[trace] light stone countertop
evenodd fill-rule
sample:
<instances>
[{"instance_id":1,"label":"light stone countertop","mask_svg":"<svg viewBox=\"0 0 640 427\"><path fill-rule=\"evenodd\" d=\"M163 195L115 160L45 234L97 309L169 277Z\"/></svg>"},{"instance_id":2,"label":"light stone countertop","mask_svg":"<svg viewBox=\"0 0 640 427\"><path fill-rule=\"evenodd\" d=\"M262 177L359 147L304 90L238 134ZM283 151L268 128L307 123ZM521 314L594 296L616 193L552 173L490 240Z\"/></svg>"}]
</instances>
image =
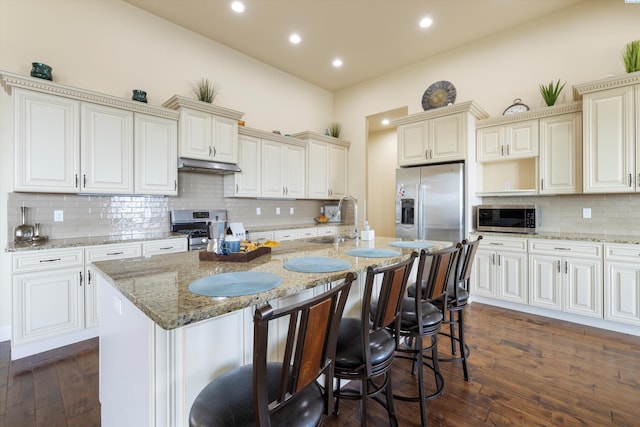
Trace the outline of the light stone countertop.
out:
<instances>
[{"instance_id":1,"label":"light stone countertop","mask_svg":"<svg viewBox=\"0 0 640 427\"><path fill-rule=\"evenodd\" d=\"M373 241L357 241L358 247L372 247L397 250L401 254L391 258L364 258L347 255L346 251L357 246L352 239L339 244L311 242L307 240L300 240L283 242L270 253L247 262L200 261L198 251L159 255L148 258L134 258L97 262L92 265L98 272L151 319L164 329L169 330L297 293L321 285L344 278L348 271L359 272L374 264L382 265L400 261L410 255L411 250L387 246L398 238L378 237ZM191 283L205 276L238 271L251 271L273 273L282 277L282 283L273 290L244 296L220 298L202 296L191 293L188 288ZM287 270L282 266L286 259L295 257L330 257L348 261L353 265L350 269L333 273L300 273ZM434 242L432 250L451 246L450 242Z\"/></svg>"},{"instance_id":2,"label":"light stone countertop","mask_svg":"<svg viewBox=\"0 0 640 427\"><path fill-rule=\"evenodd\" d=\"M487 238L494 237L512 237L534 239L542 239L561 240L578 241L598 243L635 244L640 244L640 236L626 235L613 235L593 233L576 233L554 232L545 232L533 234L517 233L491 232L477 231L472 231L471 235L482 235Z\"/></svg>"},{"instance_id":3,"label":"light stone countertop","mask_svg":"<svg viewBox=\"0 0 640 427\"><path fill-rule=\"evenodd\" d=\"M166 232L161 233L149 233L131 234L106 236L83 237L63 239L48 239L37 242L9 242L5 250L7 252L14 252L38 250L59 249L85 246L102 245L124 243L130 243L146 241L170 239L186 239L185 234Z\"/></svg>"}]
</instances>

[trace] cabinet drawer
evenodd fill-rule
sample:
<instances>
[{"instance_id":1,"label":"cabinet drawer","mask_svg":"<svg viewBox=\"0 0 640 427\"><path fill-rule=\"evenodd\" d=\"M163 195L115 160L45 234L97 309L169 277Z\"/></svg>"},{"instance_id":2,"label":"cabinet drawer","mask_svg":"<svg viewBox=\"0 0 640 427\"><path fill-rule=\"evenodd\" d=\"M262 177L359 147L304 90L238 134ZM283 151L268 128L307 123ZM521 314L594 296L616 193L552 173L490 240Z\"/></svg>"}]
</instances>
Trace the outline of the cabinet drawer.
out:
<instances>
[{"instance_id":1,"label":"cabinet drawer","mask_svg":"<svg viewBox=\"0 0 640 427\"><path fill-rule=\"evenodd\" d=\"M317 228L317 232L318 236L321 236L336 235L340 233L340 227L338 226L323 226Z\"/></svg>"},{"instance_id":2,"label":"cabinet drawer","mask_svg":"<svg viewBox=\"0 0 640 427\"><path fill-rule=\"evenodd\" d=\"M605 260L617 260L638 263L640 263L640 245L617 245L605 244Z\"/></svg>"},{"instance_id":3,"label":"cabinet drawer","mask_svg":"<svg viewBox=\"0 0 640 427\"><path fill-rule=\"evenodd\" d=\"M263 231L261 232L248 232L247 236L250 241L255 242L262 240L274 240L274 235L273 231Z\"/></svg>"},{"instance_id":4,"label":"cabinet drawer","mask_svg":"<svg viewBox=\"0 0 640 427\"><path fill-rule=\"evenodd\" d=\"M177 238L175 239L169 239L147 242L142 242L142 248L143 256L147 257L160 254L182 252L187 251L188 247L188 243L186 238Z\"/></svg>"},{"instance_id":5,"label":"cabinet drawer","mask_svg":"<svg viewBox=\"0 0 640 427\"><path fill-rule=\"evenodd\" d=\"M86 263L89 264L96 261L102 261L114 259L119 259L137 257L141 256L141 247L140 243L133 243L129 244L103 245L98 246L88 247L85 248L85 255Z\"/></svg>"},{"instance_id":6,"label":"cabinet drawer","mask_svg":"<svg viewBox=\"0 0 640 427\"><path fill-rule=\"evenodd\" d=\"M43 271L49 269L55 269L80 266L81 268L84 264L84 252L83 248L75 248L71 249L63 249L34 251L26 253L13 254L13 274L37 271Z\"/></svg>"},{"instance_id":7,"label":"cabinet drawer","mask_svg":"<svg viewBox=\"0 0 640 427\"><path fill-rule=\"evenodd\" d=\"M492 238L494 237L487 238L486 235L483 235L483 239L480 244L480 247L484 249L493 249L515 251L520 251L525 252L527 248L527 240L519 238Z\"/></svg>"},{"instance_id":8,"label":"cabinet drawer","mask_svg":"<svg viewBox=\"0 0 640 427\"><path fill-rule=\"evenodd\" d=\"M296 230L298 238L304 238L317 237L318 235L318 229L314 227L312 228L304 228L298 229Z\"/></svg>"},{"instance_id":9,"label":"cabinet drawer","mask_svg":"<svg viewBox=\"0 0 640 427\"><path fill-rule=\"evenodd\" d=\"M602 255L602 244L584 243L571 241L555 240L543 240L531 239L529 243L529 249L530 253L537 253L549 255L568 256L576 256L594 258L600 258Z\"/></svg>"},{"instance_id":10,"label":"cabinet drawer","mask_svg":"<svg viewBox=\"0 0 640 427\"><path fill-rule=\"evenodd\" d=\"M294 230L278 230L274 231L274 239L277 241L282 241L293 240L298 238L297 234L297 230L293 229Z\"/></svg>"}]
</instances>

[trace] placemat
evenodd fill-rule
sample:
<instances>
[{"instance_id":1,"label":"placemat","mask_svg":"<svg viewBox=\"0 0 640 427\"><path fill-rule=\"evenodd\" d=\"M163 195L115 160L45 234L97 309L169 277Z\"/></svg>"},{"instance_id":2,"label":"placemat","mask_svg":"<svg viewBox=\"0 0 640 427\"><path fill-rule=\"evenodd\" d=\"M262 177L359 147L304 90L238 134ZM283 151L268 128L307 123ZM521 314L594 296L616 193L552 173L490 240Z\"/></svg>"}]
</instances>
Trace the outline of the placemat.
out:
<instances>
[{"instance_id":1,"label":"placemat","mask_svg":"<svg viewBox=\"0 0 640 427\"><path fill-rule=\"evenodd\" d=\"M327 257L304 257L302 258L293 258L286 261L283 265L285 269L292 271L310 273L333 272L345 270L351 268L351 263L343 260Z\"/></svg>"},{"instance_id":2,"label":"placemat","mask_svg":"<svg viewBox=\"0 0 640 427\"><path fill-rule=\"evenodd\" d=\"M214 297L229 297L253 294L266 291L275 288L282 282L282 278L275 274L263 272L250 272L235 272L218 274L205 277L192 282L189 286L189 290L193 293L200 295Z\"/></svg>"}]
</instances>

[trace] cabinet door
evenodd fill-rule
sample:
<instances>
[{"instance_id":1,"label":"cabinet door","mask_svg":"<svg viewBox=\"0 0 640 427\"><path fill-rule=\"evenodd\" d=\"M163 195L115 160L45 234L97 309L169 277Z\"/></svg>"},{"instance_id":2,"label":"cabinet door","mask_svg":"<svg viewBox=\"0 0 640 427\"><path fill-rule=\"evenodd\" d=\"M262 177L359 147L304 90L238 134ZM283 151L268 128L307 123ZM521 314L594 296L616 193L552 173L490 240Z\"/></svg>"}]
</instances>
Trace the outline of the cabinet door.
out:
<instances>
[{"instance_id":1,"label":"cabinet door","mask_svg":"<svg viewBox=\"0 0 640 427\"><path fill-rule=\"evenodd\" d=\"M540 194L561 194L580 193L582 189L582 135L581 114L569 114L540 119Z\"/></svg>"},{"instance_id":2,"label":"cabinet door","mask_svg":"<svg viewBox=\"0 0 640 427\"><path fill-rule=\"evenodd\" d=\"M576 258L568 258L563 261L565 284L565 311L593 317L602 318L603 314L603 302L602 265L600 260L591 260Z\"/></svg>"},{"instance_id":3,"label":"cabinet door","mask_svg":"<svg viewBox=\"0 0 640 427\"><path fill-rule=\"evenodd\" d=\"M243 135L239 135L238 142L238 165L243 172L225 175L225 196L250 197L261 197L261 139L255 137ZM227 182L231 184L231 191L228 191L229 186Z\"/></svg>"},{"instance_id":4,"label":"cabinet door","mask_svg":"<svg viewBox=\"0 0 640 427\"><path fill-rule=\"evenodd\" d=\"M160 195L177 195L177 124L174 120L136 113L134 118L135 124L135 193L139 194Z\"/></svg>"},{"instance_id":5,"label":"cabinet door","mask_svg":"<svg viewBox=\"0 0 640 427\"><path fill-rule=\"evenodd\" d=\"M562 310L561 291L561 277L560 273L561 265L561 260L557 257L533 254L530 257L530 278L529 282L530 292L529 304L550 309L558 310Z\"/></svg>"},{"instance_id":6,"label":"cabinet door","mask_svg":"<svg viewBox=\"0 0 640 427\"><path fill-rule=\"evenodd\" d=\"M85 271L85 299L84 303L85 315L85 327L88 328L99 325L99 306L97 286L92 267L93 262L137 257L141 255L141 247L140 243L131 243L127 244L101 245L85 248L85 260L86 264Z\"/></svg>"},{"instance_id":7,"label":"cabinet door","mask_svg":"<svg viewBox=\"0 0 640 427\"><path fill-rule=\"evenodd\" d=\"M213 155L212 138L212 115L200 111L181 108L179 121L180 127L179 155L186 158L206 160L211 160Z\"/></svg>"},{"instance_id":8,"label":"cabinet door","mask_svg":"<svg viewBox=\"0 0 640 427\"><path fill-rule=\"evenodd\" d=\"M515 158L538 157L539 151L538 120L529 120L509 125L507 128L507 142L505 156L511 158Z\"/></svg>"},{"instance_id":9,"label":"cabinet door","mask_svg":"<svg viewBox=\"0 0 640 427\"><path fill-rule=\"evenodd\" d=\"M81 103L81 183L80 192L111 194L130 194L134 192L133 179L133 112L95 104Z\"/></svg>"},{"instance_id":10,"label":"cabinet door","mask_svg":"<svg viewBox=\"0 0 640 427\"><path fill-rule=\"evenodd\" d=\"M347 194L348 184L348 149L345 147L337 145L329 144L328 151L328 171L329 193L331 199L339 199Z\"/></svg>"},{"instance_id":11,"label":"cabinet door","mask_svg":"<svg viewBox=\"0 0 640 427\"><path fill-rule=\"evenodd\" d=\"M497 255L495 251L489 251L478 249L474 265L474 273L472 285L472 294L495 298L497 294L497 284L496 267L495 269Z\"/></svg>"},{"instance_id":12,"label":"cabinet door","mask_svg":"<svg viewBox=\"0 0 640 427\"><path fill-rule=\"evenodd\" d=\"M79 191L78 184L80 139L79 102L58 96L33 92L15 88L14 93L15 123L15 191L74 193Z\"/></svg>"},{"instance_id":13,"label":"cabinet door","mask_svg":"<svg viewBox=\"0 0 640 427\"><path fill-rule=\"evenodd\" d=\"M330 198L330 192L328 172L329 170L329 145L320 141L309 140L307 148L308 167L307 194L308 198L317 199L326 199Z\"/></svg>"},{"instance_id":14,"label":"cabinet door","mask_svg":"<svg viewBox=\"0 0 640 427\"><path fill-rule=\"evenodd\" d=\"M495 126L491 127L483 128L478 129L476 134L477 138L477 162L485 162L498 160L503 158L504 154L505 136L505 128L502 126Z\"/></svg>"},{"instance_id":15,"label":"cabinet door","mask_svg":"<svg viewBox=\"0 0 640 427\"><path fill-rule=\"evenodd\" d=\"M213 159L222 162L237 164L238 160L238 125L237 120L229 119L230 118L212 116L213 150Z\"/></svg>"},{"instance_id":16,"label":"cabinet door","mask_svg":"<svg viewBox=\"0 0 640 427\"><path fill-rule=\"evenodd\" d=\"M306 151L305 147L296 145L287 145L285 144L283 148L283 162L284 166L282 170L284 177L285 189L286 197L295 198L304 198L306 194Z\"/></svg>"},{"instance_id":17,"label":"cabinet door","mask_svg":"<svg viewBox=\"0 0 640 427\"><path fill-rule=\"evenodd\" d=\"M424 164L427 160L428 153L426 147L428 136L426 122L419 122L406 125L399 126L397 130L398 140L398 163L400 166L420 164Z\"/></svg>"},{"instance_id":18,"label":"cabinet door","mask_svg":"<svg viewBox=\"0 0 640 427\"><path fill-rule=\"evenodd\" d=\"M262 163L265 167L262 168L261 186L262 190L261 192L263 197L285 197L286 190L285 187L283 169L285 167L283 153L284 148L282 143L263 139L261 148L262 156Z\"/></svg>"},{"instance_id":19,"label":"cabinet door","mask_svg":"<svg viewBox=\"0 0 640 427\"><path fill-rule=\"evenodd\" d=\"M640 266L636 263L615 261L617 262L605 262L604 305L604 319L636 325L640 325Z\"/></svg>"},{"instance_id":20,"label":"cabinet door","mask_svg":"<svg viewBox=\"0 0 640 427\"><path fill-rule=\"evenodd\" d=\"M526 304L528 300L528 292L527 285L528 281L527 268L527 253L497 252L499 281L498 298L505 300Z\"/></svg>"},{"instance_id":21,"label":"cabinet door","mask_svg":"<svg viewBox=\"0 0 640 427\"><path fill-rule=\"evenodd\" d=\"M630 192L635 191L632 180L635 173L635 151L634 132L635 120L633 102L634 91L632 86L629 86L591 93L584 95L583 101L584 177L584 193L613 192Z\"/></svg>"},{"instance_id":22,"label":"cabinet door","mask_svg":"<svg viewBox=\"0 0 640 427\"><path fill-rule=\"evenodd\" d=\"M72 268L37 272L13 275L13 345L21 344L39 339L53 337L71 332L83 330L84 326L84 313L83 308L84 294L82 284L82 268Z\"/></svg>"},{"instance_id":23,"label":"cabinet door","mask_svg":"<svg viewBox=\"0 0 640 427\"><path fill-rule=\"evenodd\" d=\"M430 150L429 161L443 161L464 160L466 156L466 147L467 139L464 137L465 133L465 115L460 114L432 119L428 121L428 129L429 141L426 147Z\"/></svg>"}]
</instances>

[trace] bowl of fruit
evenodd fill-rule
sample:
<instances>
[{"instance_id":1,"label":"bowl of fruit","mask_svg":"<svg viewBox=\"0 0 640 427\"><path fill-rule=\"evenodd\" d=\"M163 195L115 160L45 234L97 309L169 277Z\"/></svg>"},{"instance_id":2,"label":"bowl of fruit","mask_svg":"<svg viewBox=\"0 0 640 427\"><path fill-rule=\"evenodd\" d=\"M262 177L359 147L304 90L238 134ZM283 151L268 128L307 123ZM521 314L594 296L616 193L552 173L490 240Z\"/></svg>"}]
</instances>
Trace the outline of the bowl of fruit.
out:
<instances>
[{"instance_id":1,"label":"bowl of fruit","mask_svg":"<svg viewBox=\"0 0 640 427\"><path fill-rule=\"evenodd\" d=\"M329 217L328 217L324 215L320 215L319 217L314 218L315 222L320 224L321 223L326 223L329 221Z\"/></svg>"}]
</instances>

